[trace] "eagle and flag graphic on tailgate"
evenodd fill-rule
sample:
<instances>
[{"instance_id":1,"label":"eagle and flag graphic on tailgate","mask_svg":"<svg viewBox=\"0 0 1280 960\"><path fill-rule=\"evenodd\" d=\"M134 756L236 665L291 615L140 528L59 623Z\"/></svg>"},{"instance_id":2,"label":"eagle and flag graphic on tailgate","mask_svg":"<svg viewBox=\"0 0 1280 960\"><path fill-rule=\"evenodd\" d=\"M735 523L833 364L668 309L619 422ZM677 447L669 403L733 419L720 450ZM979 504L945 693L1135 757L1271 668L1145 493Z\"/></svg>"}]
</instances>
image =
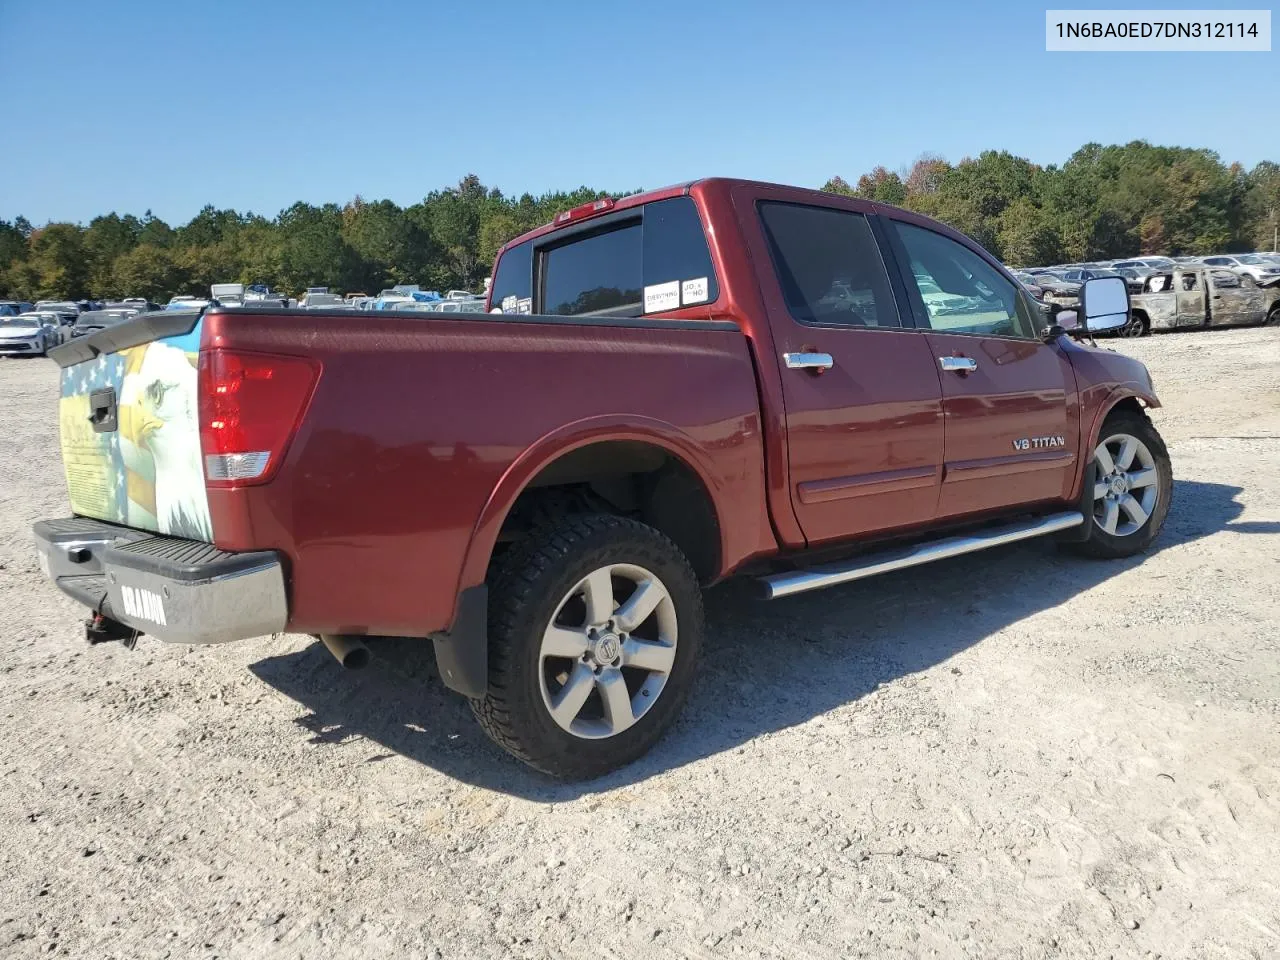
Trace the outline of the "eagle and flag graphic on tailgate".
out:
<instances>
[{"instance_id":1,"label":"eagle and flag graphic on tailgate","mask_svg":"<svg viewBox=\"0 0 1280 960\"><path fill-rule=\"evenodd\" d=\"M62 369L59 411L61 446L72 508L75 514L155 532L211 542L213 538L201 456L197 402L197 369L201 324L188 333L100 356ZM118 425L115 431L95 432L90 414L90 394L110 388L115 392Z\"/></svg>"}]
</instances>

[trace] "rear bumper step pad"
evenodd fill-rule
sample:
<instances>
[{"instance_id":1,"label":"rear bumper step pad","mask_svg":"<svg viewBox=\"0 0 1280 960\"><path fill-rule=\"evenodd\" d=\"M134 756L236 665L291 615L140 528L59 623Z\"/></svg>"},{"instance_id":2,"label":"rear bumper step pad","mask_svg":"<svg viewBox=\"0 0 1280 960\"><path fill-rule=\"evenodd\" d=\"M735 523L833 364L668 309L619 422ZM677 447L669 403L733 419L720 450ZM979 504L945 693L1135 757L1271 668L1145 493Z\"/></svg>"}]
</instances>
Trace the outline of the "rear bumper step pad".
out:
<instances>
[{"instance_id":1,"label":"rear bumper step pad","mask_svg":"<svg viewBox=\"0 0 1280 960\"><path fill-rule=\"evenodd\" d=\"M289 614L281 555L274 552L230 553L203 542L158 535L84 518L40 521L32 528L45 572L63 592L95 612L164 641L193 644L220 643L284 631Z\"/></svg>"}]
</instances>

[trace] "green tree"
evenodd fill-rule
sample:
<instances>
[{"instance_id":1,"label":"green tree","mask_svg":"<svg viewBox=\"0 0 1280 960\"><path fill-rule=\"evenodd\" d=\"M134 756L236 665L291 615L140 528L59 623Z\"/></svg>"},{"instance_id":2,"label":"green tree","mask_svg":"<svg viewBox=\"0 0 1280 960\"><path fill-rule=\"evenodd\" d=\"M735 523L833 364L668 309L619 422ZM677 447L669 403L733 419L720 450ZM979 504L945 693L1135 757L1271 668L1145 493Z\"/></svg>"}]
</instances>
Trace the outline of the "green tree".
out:
<instances>
[{"instance_id":1,"label":"green tree","mask_svg":"<svg viewBox=\"0 0 1280 960\"><path fill-rule=\"evenodd\" d=\"M889 171L884 166L876 166L870 173L862 175L859 179L855 194L865 198L888 204L901 206L906 201L906 189L899 175Z\"/></svg>"},{"instance_id":2,"label":"green tree","mask_svg":"<svg viewBox=\"0 0 1280 960\"><path fill-rule=\"evenodd\" d=\"M825 192L851 197L856 195L856 191L841 176L835 176L827 181L820 189Z\"/></svg>"},{"instance_id":3,"label":"green tree","mask_svg":"<svg viewBox=\"0 0 1280 960\"><path fill-rule=\"evenodd\" d=\"M211 247L232 237L242 225L242 218L235 210L219 210L207 204L194 218L175 232L174 241L179 246Z\"/></svg>"},{"instance_id":4,"label":"green tree","mask_svg":"<svg viewBox=\"0 0 1280 960\"><path fill-rule=\"evenodd\" d=\"M287 291L300 292L313 285L323 285L341 290L352 289L359 278L358 257L341 236L342 211L335 203L317 207L300 202L282 212L277 221L280 237L280 280Z\"/></svg>"},{"instance_id":5,"label":"green tree","mask_svg":"<svg viewBox=\"0 0 1280 960\"><path fill-rule=\"evenodd\" d=\"M112 283L121 296L142 297L162 302L175 293L187 287L186 277L169 249L148 244L142 244L123 254L114 261Z\"/></svg>"},{"instance_id":6,"label":"green tree","mask_svg":"<svg viewBox=\"0 0 1280 960\"><path fill-rule=\"evenodd\" d=\"M54 223L32 233L29 242L30 253L27 259L29 295L36 299L82 299L88 295L89 272L82 231L76 224Z\"/></svg>"},{"instance_id":7,"label":"green tree","mask_svg":"<svg viewBox=\"0 0 1280 960\"><path fill-rule=\"evenodd\" d=\"M0 297L11 298L19 295L17 285L21 282L16 275L16 269L19 264L25 262L28 254L28 246L27 235L22 232L17 223L13 223L0 219Z\"/></svg>"},{"instance_id":8,"label":"green tree","mask_svg":"<svg viewBox=\"0 0 1280 960\"><path fill-rule=\"evenodd\" d=\"M1280 164L1270 161L1262 161L1245 176L1245 192L1242 202L1244 213L1242 228L1242 240L1252 249L1280 250Z\"/></svg>"},{"instance_id":9,"label":"green tree","mask_svg":"<svg viewBox=\"0 0 1280 960\"><path fill-rule=\"evenodd\" d=\"M138 243L161 247L169 247L174 245L176 239L174 231L166 222L153 216L149 208L140 221L140 227L138 233Z\"/></svg>"},{"instance_id":10,"label":"green tree","mask_svg":"<svg viewBox=\"0 0 1280 960\"><path fill-rule=\"evenodd\" d=\"M522 228L514 215L504 208L498 212L485 217L481 223L477 247L480 262L491 266L502 246L522 232Z\"/></svg>"},{"instance_id":11,"label":"green tree","mask_svg":"<svg viewBox=\"0 0 1280 960\"><path fill-rule=\"evenodd\" d=\"M1060 251L1059 238L1041 209L1034 204L1030 198L1024 196L1016 199L1003 210L998 219L999 225L997 236L999 254L1006 263L1017 265L1044 265L1058 260Z\"/></svg>"},{"instance_id":12,"label":"green tree","mask_svg":"<svg viewBox=\"0 0 1280 960\"><path fill-rule=\"evenodd\" d=\"M113 212L93 219L84 233L84 246L89 274L89 291L92 296L98 298L120 297L126 294L114 286L113 270L116 259L136 246L141 225L137 218L127 215L123 218Z\"/></svg>"}]
</instances>

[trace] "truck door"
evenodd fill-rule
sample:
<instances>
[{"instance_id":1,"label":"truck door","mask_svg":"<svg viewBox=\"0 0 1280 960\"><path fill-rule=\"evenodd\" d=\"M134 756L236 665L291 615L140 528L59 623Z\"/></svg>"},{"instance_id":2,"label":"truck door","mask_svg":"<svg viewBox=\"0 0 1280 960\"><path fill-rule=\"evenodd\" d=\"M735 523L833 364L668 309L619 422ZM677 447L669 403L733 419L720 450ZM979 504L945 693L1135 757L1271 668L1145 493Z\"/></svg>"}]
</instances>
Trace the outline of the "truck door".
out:
<instances>
[{"instance_id":1,"label":"truck door","mask_svg":"<svg viewBox=\"0 0 1280 960\"><path fill-rule=\"evenodd\" d=\"M887 233L918 324L926 327L930 356L941 374L945 420L944 471L937 516L955 517L1068 497L1077 467L1078 401L1073 368L1058 346L1041 341L1031 302L1015 283L970 247L923 226L886 218Z\"/></svg>"},{"instance_id":2,"label":"truck door","mask_svg":"<svg viewBox=\"0 0 1280 960\"><path fill-rule=\"evenodd\" d=\"M1203 326L1207 321L1205 291L1202 279L1207 274L1197 271L1180 271L1174 273L1173 280L1177 301L1176 327L1186 327Z\"/></svg>"},{"instance_id":3,"label":"truck door","mask_svg":"<svg viewBox=\"0 0 1280 960\"><path fill-rule=\"evenodd\" d=\"M934 518L941 476L943 437L940 380L925 337L900 315L887 271L866 213L844 207L765 199L757 192L738 207L771 325L783 389L791 502L806 541L816 543L927 523Z\"/></svg>"},{"instance_id":4,"label":"truck door","mask_svg":"<svg viewBox=\"0 0 1280 960\"><path fill-rule=\"evenodd\" d=\"M1263 322L1265 314L1264 296L1250 277L1238 275L1228 270L1218 269L1207 272L1210 295L1210 325L1217 326L1240 325Z\"/></svg>"}]
</instances>

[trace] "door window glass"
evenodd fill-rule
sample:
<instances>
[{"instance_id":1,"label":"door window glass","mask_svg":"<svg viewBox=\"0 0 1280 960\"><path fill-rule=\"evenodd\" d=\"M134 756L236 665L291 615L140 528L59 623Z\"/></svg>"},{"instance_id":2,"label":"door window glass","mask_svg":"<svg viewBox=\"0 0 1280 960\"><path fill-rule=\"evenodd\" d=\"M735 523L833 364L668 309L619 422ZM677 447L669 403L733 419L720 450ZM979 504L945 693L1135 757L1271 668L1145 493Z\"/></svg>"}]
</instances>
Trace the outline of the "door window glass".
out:
<instances>
[{"instance_id":1,"label":"door window glass","mask_svg":"<svg viewBox=\"0 0 1280 960\"><path fill-rule=\"evenodd\" d=\"M890 221L905 247L912 276L921 299L931 328L940 332L1016 337L1032 339L1037 336L1036 324L1016 285L969 248L939 233L897 221Z\"/></svg>"}]
</instances>

